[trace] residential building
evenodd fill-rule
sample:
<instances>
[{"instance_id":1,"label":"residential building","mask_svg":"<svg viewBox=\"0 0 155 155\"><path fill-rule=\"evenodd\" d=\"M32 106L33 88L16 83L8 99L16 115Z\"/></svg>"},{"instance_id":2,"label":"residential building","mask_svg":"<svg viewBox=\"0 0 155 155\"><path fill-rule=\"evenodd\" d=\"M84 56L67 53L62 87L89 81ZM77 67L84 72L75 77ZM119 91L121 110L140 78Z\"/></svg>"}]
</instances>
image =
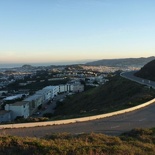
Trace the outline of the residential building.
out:
<instances>
[{"instance_id":1,"label":"residential building","mask_svg":"<svg viewBox=\"0 0 155 155\"><path fill-rule=\"evenodd\" d=\"M34 94L42 96L42 102L45 103L49 101L51 97L51 92L48 90L43 89L38 91Z\"/></svg>"},{"instance_id":2,"label":"residential building","mask_svg":"<svg viewBox=\"0 0 155 155\"><path fill-rule=\"evenodd\" d=\"M82 85L79 83L75 83L73 84L59 85L59 93L70 92L75 92L73 93L80 92L84 91L84 85Z\"/></svg>"},{"instance_id":3,"label":"residential building","mask_svg":"<svg viewBox=\"0 0 155 155\"><path fill-rule=\"evenodd\" d=\"M69 92L73 91L73 85L71 84L67 84L63 85L58 85L58 89L59 93Z\"/></svg>"},{"instance_id":4,"label":"residential building","mask_svg":"<svg viewBox=\"0 0 155 155\"><path fill-rule=\"evenodd\" d=\"M5 110L10 111L11 111L11 120L13 120L17 117L19 116L24 118L28 118L30 114L29 111L29 104L30 103L26 102L21 101L23 102L18 102L11 104L6 104L5 106Z\"/></svg>"},{"instance_id":5,"label":"residential building","mask_svg":"<svg viewBox=\"0 0 155 155\"><path fill-rule=\"evenodd\" d=\"M53 97L57 95L59 91L59 87L57 86L48 86L42 89L45 90L47 90L50 94L50 98L52 98L50 99L55 98Z\"/></svg>"},{"instance_id":6,"label":"residential building","mask_svg":"<svg viewBox=\"0 0 155 155\"><path fill-rule=\"evenodd\" d=\"M80 84L73 84L73 91L71 91L75 93L79 92L83 92L84 90L84 85Z\"/></svg>"},{"instance_id":7,"label":"residential building","mask_svg":"<svg viewBox=\"0 0 155 155\"><path fill-rule=\"evenodd\" d=\"M42 95L39 95L35 94L31 96L30 96L23 101L25 101L29 103L29 107L30 115L31 115L36 111L39 106L43 104L43 99Z\"/></svg>"}]
</instances>

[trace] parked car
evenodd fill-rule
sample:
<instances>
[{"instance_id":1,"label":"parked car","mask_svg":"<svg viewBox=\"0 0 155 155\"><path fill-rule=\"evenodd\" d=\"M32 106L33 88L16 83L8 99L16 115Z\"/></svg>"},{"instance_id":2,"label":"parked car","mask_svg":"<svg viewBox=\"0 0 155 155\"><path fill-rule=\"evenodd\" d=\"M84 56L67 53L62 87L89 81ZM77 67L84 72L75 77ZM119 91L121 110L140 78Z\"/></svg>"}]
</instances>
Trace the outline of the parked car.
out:
<instances>
[{"instance_id":1,"label":"parked car","mask_svg":"<svg viewBox=\"0 0 155 155\"><path fill-rule=\"evenodd\" d=\"M40 115L42 113L38 111L39 112L34 113L34 115Z\"/></svg>"}]
</instances>

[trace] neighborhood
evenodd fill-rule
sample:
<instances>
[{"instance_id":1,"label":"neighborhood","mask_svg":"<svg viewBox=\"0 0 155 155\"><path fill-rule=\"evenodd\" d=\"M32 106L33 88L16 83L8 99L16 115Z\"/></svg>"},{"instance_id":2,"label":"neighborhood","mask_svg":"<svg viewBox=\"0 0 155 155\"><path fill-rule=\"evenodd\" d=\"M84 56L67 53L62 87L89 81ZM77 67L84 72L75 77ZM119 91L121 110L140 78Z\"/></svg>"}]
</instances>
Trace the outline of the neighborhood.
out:
<instances>
[{"instance_id":1,"label":"neighborhood","mask_svg":"<svg viewBox=\"0 0 155 155\"><path fill-rule=\"evenodd\" d=\"M21 98L22 96L22 94L17 95L15 96L11 96L4 99L4 103L6 103L4 107L4 110L0 110L0 123L3 122L10 122L19 117L27 118L32 115L37 111L39 106L42 106L51 100L55 98L54 97L61 93L69 92L76 93L84 91L84 85L83 85L79 83L75 83L73 84L68 84L53 86L47 86L41 90L38 91L34 94L25 98L24 100L20 101L14 103L13 101ZM6 102L10 101L9 102L9 103Z\"/></svg>"},{"instance_id":2,"label":"neighborhood","mask_svg":"<svg viewBox=\"0 0 155 155\"><path fill-rule=\"evenodd\" d=\"M46 66L35 67L28 65L23 65L22 67L16 68L6 68L0 69L0 123L11 122L19 118L27 118L33 116L38 113L38 109L45 107L48 102L52 104L52 100L54 100L57 96L59 99L60 94L73 94L82 92L93 87L96 87L103 84L108 81L107 75L111 73L111 67L108 72L104 70L100 67L96 67L88 66L90 67L76 65L70 66L50 66L44 67Z\"/></svg>"}]
</instances>

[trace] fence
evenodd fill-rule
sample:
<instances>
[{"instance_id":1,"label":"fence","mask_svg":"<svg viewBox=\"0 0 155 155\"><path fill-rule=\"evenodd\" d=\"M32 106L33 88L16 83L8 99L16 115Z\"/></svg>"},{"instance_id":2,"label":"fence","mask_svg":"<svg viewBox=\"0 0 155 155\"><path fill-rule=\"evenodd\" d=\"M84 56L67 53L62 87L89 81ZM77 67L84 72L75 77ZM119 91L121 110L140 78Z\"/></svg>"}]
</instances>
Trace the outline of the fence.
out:
<instances>
[{"instance_id":1,"label":"fence","mask_svg":"<svg viewBox=\"0 0 155 155\"><path fill-rule=\"evenodd\" d=\"M7 128L18 128L37 127L41 126L56 125L65 124L74 123L88 121L104 118L113 116L126 113L145 107L151 104L155 103L155 99L153 99L149 101L140 105L130 108L118 111L105 114L98 115L86 117L80 118L69 119L63 120L54 121L40 122L26 123L14 124L0 125L0 129Z\"/></svg>"}]
</instances>

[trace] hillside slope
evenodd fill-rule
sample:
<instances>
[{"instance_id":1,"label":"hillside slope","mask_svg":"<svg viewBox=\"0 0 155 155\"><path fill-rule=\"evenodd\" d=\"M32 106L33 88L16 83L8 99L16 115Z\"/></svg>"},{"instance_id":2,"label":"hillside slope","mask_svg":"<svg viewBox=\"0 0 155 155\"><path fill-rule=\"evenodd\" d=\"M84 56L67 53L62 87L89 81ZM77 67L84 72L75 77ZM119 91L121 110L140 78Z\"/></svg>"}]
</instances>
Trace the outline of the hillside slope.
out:
<instances>
[{"instance_id":1,"label":"hillside slope","mask_svg":"<svg viewBox=\"0 0 155 155\"><path fill-rule=\"evenodd\" d=\"M125 108L131 107L149 100L155 97L155 91L151 89L151 90L141 85L123 78L119 76L115 76L108 82L106 84L96 88L87 91L82 93L71 96L68 96L63 102L59 104L55 112L55 116L61 115L59 116L74 115L74 116L90 114L91 115L96 114L105 113Z\"/></svg>"},{"instance_id":2,"label":"hillside slope","mask_svg":"<svg viewBox=\"0 0 155 155\"><path fill-rule=\"evenodd\" d=\"M135 73L136 76L147 79L155 81L155 60L152 60L152 61L148 63L145 65L143 65L145 66L141 68L141 70Z\"/></svg>"}]
</instances>

